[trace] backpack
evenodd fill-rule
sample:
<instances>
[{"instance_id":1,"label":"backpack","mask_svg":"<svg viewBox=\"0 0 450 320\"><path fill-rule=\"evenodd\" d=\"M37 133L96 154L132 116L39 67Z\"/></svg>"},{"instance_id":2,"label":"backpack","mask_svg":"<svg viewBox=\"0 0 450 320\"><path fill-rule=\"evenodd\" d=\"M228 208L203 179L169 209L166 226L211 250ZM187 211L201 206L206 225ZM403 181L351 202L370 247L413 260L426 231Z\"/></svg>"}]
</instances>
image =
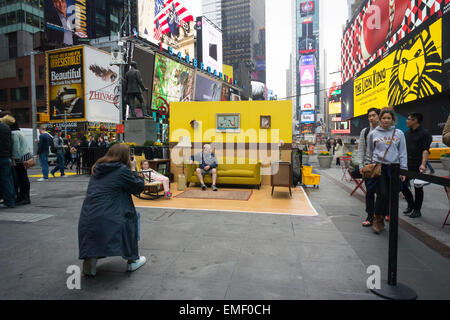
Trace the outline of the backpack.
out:
<instances>
[{"instance_id":1,"label":"backpack","mask_svg":"<svg viewBox=\"0 0 450 320\"><path fill-rule=\"evenodd\" d=\"M367 137L370 131L370 127L367 127L365 131L364 136L366 147L367 145Z\"/></svg>"},{"instance_id":2,"label":"backpack","mask_svg":"<svg viewBox=\"0 0 450 320\"><path fill-rule=\"evenodd\" d=\"M57 149L54 144L54 140L49 134L48 140L49 138L49 144L51 153L55 153L55 154L57 153Z\"/></svg>"}]
</instances>

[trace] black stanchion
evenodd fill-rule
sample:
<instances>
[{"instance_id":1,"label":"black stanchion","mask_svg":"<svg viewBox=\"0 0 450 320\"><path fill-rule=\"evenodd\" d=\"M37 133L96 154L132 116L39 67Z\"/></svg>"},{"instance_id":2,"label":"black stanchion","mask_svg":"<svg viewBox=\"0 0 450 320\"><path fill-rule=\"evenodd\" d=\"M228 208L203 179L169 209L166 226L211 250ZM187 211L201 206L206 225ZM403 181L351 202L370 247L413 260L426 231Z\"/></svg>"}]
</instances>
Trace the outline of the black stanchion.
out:
<instances>
[{"instance_id":1,"label":"black stanchion","mask_svg":"<svg viewBox=\"0 0 450 320\"><path fill-rule=\"evenodd\" d=\"M412 289L403 284L397 283L397 265L398 243L398 215L399 203L400 181L399 177L400 171L399 164L392 164L390 167L390 183L389 192L390 196L389 203L389 212L390 216L389 229L389 248L388 271L388 281L381 281L381 285L380 288L370 289L373 293L386 299L397 300L417 300L417 293Z\"/></svg>"}]
</instances>

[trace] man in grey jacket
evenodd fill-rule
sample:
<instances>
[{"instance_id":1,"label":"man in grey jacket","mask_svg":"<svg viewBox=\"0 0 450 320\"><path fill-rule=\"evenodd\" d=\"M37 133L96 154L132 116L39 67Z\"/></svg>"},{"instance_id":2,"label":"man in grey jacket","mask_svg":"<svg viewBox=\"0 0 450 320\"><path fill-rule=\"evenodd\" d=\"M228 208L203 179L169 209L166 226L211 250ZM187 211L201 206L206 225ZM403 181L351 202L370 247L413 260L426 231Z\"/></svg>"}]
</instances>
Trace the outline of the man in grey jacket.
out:
<instances>
[{"instance_id":1,"label":"man in grey jacket","mask_svg":"<svg viewBox=\"0 0 450 320\"><path fill-rule=\"evenodd\" d=\"M133 61L131 64L131 68L125 75L125 85L128 101L129 107L130 105L131 113L132 117L136 117L135 108L135 97L139 100L141 108L142 108L144 117L148 116L144 102L141 93L140 88L145 91L148 91L148 88L145 87L143 83L140 71L137 68L137 63Z\"/></svg>"},{"instance_id":2,"label":"man in grey jacket","mask_svg":"<svg viewBox=\"0 0 450 320\"><path fill-rule=\"evenodd\" d=\"M368 147L367 140L368 134L374 130L379 124L379 119L380 109L374 108L370 108L367 113L369 122L369 127L363 129L360 134L358 150L358 161L361 175L363 166L369 163L372 161L368 157ZM367 219L362 223L363 227L370 227L373 222L375 206L375 196L376 190L374 181L371 179L365 180L366 192L366 205Z\"/></svg>"},{"instance_id":3,"label":"man in grey jacket","mask_svg":"<svg viewBox=\"0 0 450 320\"><path fill-rule=\"evenodd\" d=\"M212 175L212 191L217 191L218 190L216 186L217 172L218 161L214 153L211 152L211 147L209 144L205 144L202 152L198 153L191 157L191 165L195 161L199 162L199 168L196 169L197 176L201 184L202 190L206 190L206 185L204 184L203 175Z\"/></svg>"},{"instance_id":4,"label":"man in grey jacket","mask_svg":"<svg viewBox=\"0 0 450 320\"><path fill-rule=\"evenodd\" d=\"M62 131L57 131L53 139L53 142L55 149L56 147L57 164L53 170L51 172L54 178L55 176L56 171L60 170L61 174L61 177L67 177L64 172L65 157L65 153L64 148L65 147L64 142L61 136L62 135Z\"/></svg>"}]
</instances>

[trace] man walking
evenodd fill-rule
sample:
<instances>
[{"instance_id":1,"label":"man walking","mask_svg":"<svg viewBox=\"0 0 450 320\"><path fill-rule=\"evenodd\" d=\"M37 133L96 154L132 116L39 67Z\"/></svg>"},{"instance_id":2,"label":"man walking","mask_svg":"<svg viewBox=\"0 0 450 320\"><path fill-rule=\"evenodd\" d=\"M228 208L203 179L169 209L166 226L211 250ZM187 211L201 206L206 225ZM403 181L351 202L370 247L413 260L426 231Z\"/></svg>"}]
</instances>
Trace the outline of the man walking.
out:
<instances>
[{"instance_id":1,"label":"man walking","mask_svg":"<svg viewBox=\"0 0 450 320\"><path fill-rule=\"evenodd\" d=\"M379 123L379 119L380 109L374 108L370 108L367 113L369 122L369 127L363 129L360 134L358 150L358 161L361 175L362 173L362 168L367 164L371 162L371 159L368 158L368 149L367 138L368 134L378 127ZM375 207L375 199L376 187L374 179L365 179L366 193L366 210L367 216L366 220L362 224L363 227L370 227L373 222Z\"/></svg>"},{"instance_id":2,"label":"man walking","mask_svg":"<svg viewBox=\"0 0 450 320\"><path fill-rule=\"evenodd\" d=\"M48 159L50 144L53 138L45 129L41 128L39 130L40 133L38 145L38 149L37 153L39 157L39 161L42 171L43 177L37 180L37 181L41 182L44 181L48 181L48 174L49 170Z\"/></svg>"},{"instance_id":3,"label":"man walking","mask_svg":"<svg viewBox=\"0 0 450 320\"><path fill-rule=\"evenodd\" d=\"M15 208L15 194L14 181L12 167L12 139L10 127L6 124L0 121L0 184L4 199L3 206L9 208Z\"/></svg>"},{"instance_id":4,"label":"man walking","mask_svg":"<svg viewBox=\"0 0 450 320\"><path fill-rule=\"evenodd\" d=\"M432 142L432 137L430 133L421 126L423 119L423 115L419 113L411 113L407 119L407 127L410 129L405 133L405 137L407 146L408 162L408 170L423 174L426 170L430 146ZM407 178L403 184L402 192L408 203L408 207L404 212L404 214L410 214L409 217L413 218L417 218L421 216L421 209L424 197L423 186L415 186L415 200L410 189L409 178Z\"/></svg>"},{"instance_id":5,"label":"man walking","mask_svg":"<svg viewBox=\"0 0 450 320\"><path fill-rule=\"evenodd\" d=\"M62 132L61 131L57 131L53 139L53 142L55 149L56 147L57 164L53 170L51 172L52 176L55 177L55 174L59 169L61 173L61 177L66 177L65 172L64 174L65 154L65 147L64 142L61 136Z\"/></svg>"}]
</instances>

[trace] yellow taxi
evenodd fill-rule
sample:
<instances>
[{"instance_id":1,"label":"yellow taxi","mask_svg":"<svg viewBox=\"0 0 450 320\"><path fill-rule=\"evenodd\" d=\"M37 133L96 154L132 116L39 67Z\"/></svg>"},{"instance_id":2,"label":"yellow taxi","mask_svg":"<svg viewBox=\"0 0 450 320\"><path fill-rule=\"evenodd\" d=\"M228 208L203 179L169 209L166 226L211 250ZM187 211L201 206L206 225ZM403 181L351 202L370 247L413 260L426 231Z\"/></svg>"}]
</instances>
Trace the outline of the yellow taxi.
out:
<instances>
[{"instance_id":1,"label":"yellow taxi","mask_svg":"<svg viewBox=\"0 0 450 320\"><path fill-rule=\"evenodd\" d=\"M450 153L450 147L447 147L444 143L440 142L434 142L431 144L430 151L429 160L440 160L442 154Z\"/></svg>"}]
</instances>

